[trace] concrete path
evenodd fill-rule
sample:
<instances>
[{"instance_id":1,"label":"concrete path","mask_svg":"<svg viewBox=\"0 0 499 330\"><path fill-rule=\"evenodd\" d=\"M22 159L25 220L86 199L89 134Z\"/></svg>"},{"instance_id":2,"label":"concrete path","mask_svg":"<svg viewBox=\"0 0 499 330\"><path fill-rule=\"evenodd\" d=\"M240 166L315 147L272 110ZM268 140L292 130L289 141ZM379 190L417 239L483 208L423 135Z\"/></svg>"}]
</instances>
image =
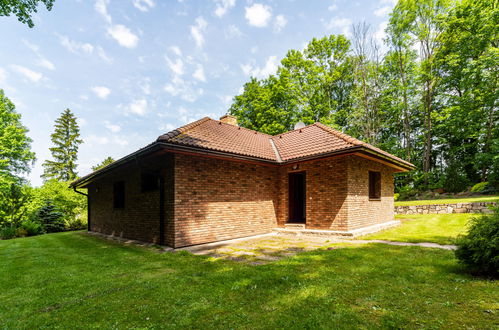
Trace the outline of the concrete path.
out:
<instances>
[{"instance_id":1,"label":"concrete path","mask_svg":"<svg viewBox=\"0 0 499 330\"><path fill-rule=\"evenodd\" d=\"M343 242L358 243L364 244L373 243L378 243L390 245L401 246L417 246L431 248L435 248L449 250L455 250L457 247L454 245L443 245L435 243L426 242L416 243L400 242L384 240L342 240Z\"/></svg>"}]
</instances>

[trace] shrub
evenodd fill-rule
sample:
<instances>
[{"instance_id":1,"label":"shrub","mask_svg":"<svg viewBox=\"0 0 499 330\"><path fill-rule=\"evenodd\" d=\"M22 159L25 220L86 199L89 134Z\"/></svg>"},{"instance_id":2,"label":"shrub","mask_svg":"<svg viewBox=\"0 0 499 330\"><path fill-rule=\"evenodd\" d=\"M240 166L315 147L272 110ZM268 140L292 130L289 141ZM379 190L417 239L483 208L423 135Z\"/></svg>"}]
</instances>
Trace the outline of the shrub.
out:
<instances>
[{"instance_id":1,"label":"shrub","mask_svg":"<svg viewBox=\"0 0 499 330\"><path fill-rule=\"evenodd\" d=\"M0 229L0 238L3 239L10 239L16 237L17 233L17 228L13 226L9 225L6 226Z\"/></svg>"},{"instance_id":2,"label":"shrub","mask_svg":"<svg viewBox=\"0 0 499 330\"><path fill-rule=\"evenodd\" d=\"M418 192L417 190L407 185L408 186L404 186L399 189L399 193L398 200L405 200L415 197Z\"/></svg>"},{"instance_id":3,"label":"shrub","mask_svg":"<svg viewBox=\"0 0 499 330\"><path fill-rule=\"evenodd\" d=\"M395 193L394 196L394 201L397 201L399 199L400 195L399 193Z\"/></svg>"},{"instance_id":4,"label":"shrub","mask_svg":"<svg viewBox=\"0 0 499 330\"><path fill-rule=\"evenodd\" d=\"M65 222L63 218L63 214L58 210L51 200L47 200L44 206L37 210L37 218L39 222L43 225L44 229L47 233L60 232L65 230Z\"/></svg>"},{"instance_id":5,"label":"shrub","mask_svg":"<svg viewBox=\"0 0 499 330\"><path fill-rule=\"evenodd\" d=\"M471 190L472 193L483 193L485 191L489 184L488 182L481 182L474 185Z\"/></svg>"},{"instance_id":6,"label":"shrub","mask_svg":"<svg viewBox=\"0 0 499 330\"><path fill-rule=\"evenodd\" d=\"M86 228L87 226L87 222L82 219L82 217L76 217L78 218L71 219L67 221L66 222L66 229L69 230L81 230Z\"/></svg>"},{"instance_id":7,"label":"shrub","mask_svg":"<svg viewBox=\"0 0 499 330\"><path fill-rule=\"evenodd\" d=\"M21 223L21 228L25 230L26 232L26 236L34 236L39 235L44 233L43 225L39 223L31 220L28 220Z\"/></svg>"},{"instance_id":8,"label":"shrub","mask_svg":"<svg viewBox=\"0 0 499 330\"><path fill-rule=\"evenodd\" d=\"M466 266L469 270L473 272L495 276L499 275L499 208L494 208L493 214L486 214L480 217L472 218L468 232L468 234L459 236L456 242L457 248L455 254L459 261Z\"/></svg>"},{"instance_id":9,"label":"shrub","mask_svg":"<svg viewBox=\"0 0 499 330\"><path fill-rule=\"evenodd\" d=\"M468 179L462 166L457 163L453 163L447 167L444 180L443 181L443 187L447 192L456 193L461 192L466 190L470 183Z\"/></svg>"}]
</instances>

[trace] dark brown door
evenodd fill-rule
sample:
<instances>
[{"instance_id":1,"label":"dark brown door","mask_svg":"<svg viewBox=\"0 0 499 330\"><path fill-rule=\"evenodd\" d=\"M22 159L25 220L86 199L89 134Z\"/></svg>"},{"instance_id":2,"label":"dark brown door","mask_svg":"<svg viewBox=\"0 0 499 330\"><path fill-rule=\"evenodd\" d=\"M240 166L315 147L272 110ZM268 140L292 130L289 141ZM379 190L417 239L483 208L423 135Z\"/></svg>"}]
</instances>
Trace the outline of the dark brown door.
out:
<instances>
[{"instance_id":1,"label":"dark brown door","mask_svg":"<svg viewBox=\"0 0 499 330\"><path fill-rule=\"evenodd\" d=\"M288 188L289 196L289 214L288 223L306 223L306 177L305 172L299 172L297 173L289 173L289 190Z\"/></svg>"}]
</instances>

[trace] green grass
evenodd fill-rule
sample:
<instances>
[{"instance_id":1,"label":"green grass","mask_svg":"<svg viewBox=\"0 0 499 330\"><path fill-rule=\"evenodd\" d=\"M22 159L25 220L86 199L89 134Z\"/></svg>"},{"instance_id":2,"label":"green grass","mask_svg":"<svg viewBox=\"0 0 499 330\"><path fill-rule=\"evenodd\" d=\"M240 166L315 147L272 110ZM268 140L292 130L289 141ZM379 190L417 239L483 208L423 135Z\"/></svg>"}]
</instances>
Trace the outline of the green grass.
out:
<instances>
[{"instance_id":1,"label":"green grass","mask_svg":"<svg viewBox=\"0 0 499 330\"><path fill-rule=\"evenodd\" d=\"M280 261L258 266L191 255L187 253L159 253L153 250L123 245L78 233L60 233L0 242L0 318L2 328L240 328L244 329L307 328L466 328L488 329L497 328L499 287L495 281L472 277L463 273L452 252L443 250L373 244L303 253Z\"/></svg>"},{"instance_id":2,"label":"green grass","mask_svg":"<svg viewBox=\"0 0 499 330\"><path fill-rule=\"evenodd\" d=\"M433 214L411 215L396 215L396 219L402 222L401 226L360 237L360 239L379 239L392 241L409 242L413 243L424 242L429 242L441 244L454 244L455 238L460 234L466 233L466 225L470 218L477 216L477 214L469 214Z\"/></svg>"},{"instance_id":3,"label":"green grass","mask_svg":"<svg viewBox=\"0 0 499 330\"><path fill-rule=\"evenodd\" d=\"M482 202L499 202L499 198L498 194L493 196L476 196L464 198L453 198L439 199L425 200L403 201L396 201L394 206L404 206L423 205L442 204L459 203Z\"/></svg>"}]
</instances>

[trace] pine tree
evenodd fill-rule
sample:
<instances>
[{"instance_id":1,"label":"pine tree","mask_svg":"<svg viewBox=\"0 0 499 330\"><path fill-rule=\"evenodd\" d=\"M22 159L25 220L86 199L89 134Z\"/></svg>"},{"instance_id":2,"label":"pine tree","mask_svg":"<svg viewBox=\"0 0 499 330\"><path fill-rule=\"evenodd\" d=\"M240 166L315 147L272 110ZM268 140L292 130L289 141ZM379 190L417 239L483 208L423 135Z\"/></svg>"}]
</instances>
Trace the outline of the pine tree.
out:
<instances>
[{"instance_id":1,"label":"pine tree","mask_svg":"<svg viewBox=\"0 0 499 330\"><path fill-rule=\"evenodd\" d=\"M70 181L77 178L76 164L79 145L83 142L80 138L79 128L74 115L70 109L66 109L56 121L55 124L55 130L51 136L51 140L55 146L50 148L51 153L54 160L46 160L43 165L44 169L44 173L42 176L45 180L54 179L61 181Z\"/></svg>"},{"instance_id":2,"label":"pine tree","mask_svg":"<svg viewBox=\"0 0 499 330\"><path fill-rule=\"evenodd\" d=\"M60 212L52 202L51 200L46 200L44 205L37 211L37 217L39 222L43 225L45 230L47 233L60 232L65 230L65 223L63 217L63 213Z\"/></svg>"}]
</instances>

